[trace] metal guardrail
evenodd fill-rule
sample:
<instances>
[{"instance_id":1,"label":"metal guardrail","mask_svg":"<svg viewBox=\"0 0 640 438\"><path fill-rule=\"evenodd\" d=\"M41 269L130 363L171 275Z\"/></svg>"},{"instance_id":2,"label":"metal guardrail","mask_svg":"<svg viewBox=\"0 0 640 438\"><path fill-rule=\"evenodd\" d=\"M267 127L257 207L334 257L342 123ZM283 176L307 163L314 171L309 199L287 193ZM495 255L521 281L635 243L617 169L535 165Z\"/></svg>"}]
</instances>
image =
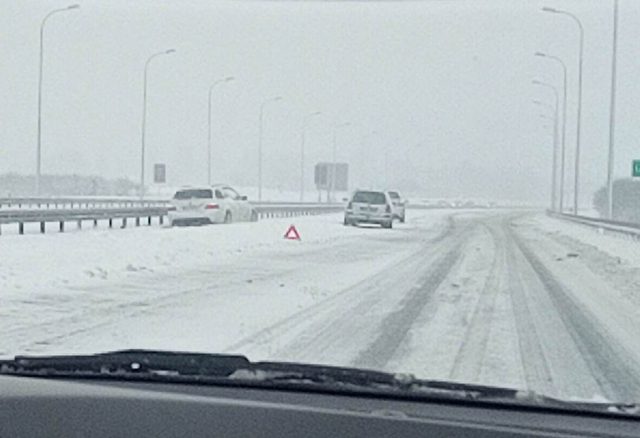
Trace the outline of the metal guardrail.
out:
<instances>
[{"instance_id":1,"label":"metal guardrail","mask_svg":"<svg viewBox=\"0 0 640 438\"><path fill-rule=\"evenodd\" d=\"M304 216L331 213L343 212L346 206L339 204L298 204L292 203L288 204L266 203L253 203L255 209L258 213L260 218L292 217L297 216Z\"/></svg>"},{"instance_id":2,"label":"metal guardrail","mask_svg":"<svg viewBox=\"0 0 640 438\"><path fill-rule=\"evenodd\" d=\"M136 206L135 201L119 199L114 202L118 207L106 207L98 201L99 207L83 206L72 208L53 208L42 207L27 209L0 209L0 235L2 231L2 225L18 224L18 234L24 234L24 226L28 223L39 223L41 233L46 233L46 223L58 223L59 232L65 232L65 223L76 222L78 228L82 228L84 222L91 221L95 228L102 219L108 221L109 228L114 227L115 220L119 221L120 228L126 228L129 220L133 220L136 226L140 226L142 221L146 220L146 225L152 225L154 217L161 226L169 210L168 201L148 201L151 205ZM339 204L299 203L266 202L262 203L252 203L260 219L271 218L304 216L331 213L343 211L344 206ZM38 205L38 201L31 198L25 198L34 205ZM82 200L83 204L87 201L91 204L94 200ZM132 203L119 206L121 202Z\"/></svg>"},{"instance_id":3,"label":"metal guardrail","mask_svg":"<svg viewBox=\"0 0 640 438\"><path fill-rule=\"evenodd\" d=\"M640 239L640 224L622 221L610 220L570 214L547 211L547 215L577 223L594 228L596 228L615 233L633 237L635 239Z\"/></svg>"},{"instance_id":4,"label":"metal guardrail","mask_svg":"<svg viewBox=\"0 0 640 438\"><path fill-rule=\"evenodd\" d=\"M141 219L145 218L148 226L152 224L152 218L157 217L159 224L163 224L168 208L164 207L141 207L137 208L93 208L71 209L40 209L0 211L0 229L2 224L18 224L18 234L24 234L24 224L29 223L40 223L40 233L45 233L47 223L58 223L60 233L64 231L66 222L76 222L79 229L84 221L92 221L94 227L98 225L98 220L107 220L109 228L113 228L115 219L121 220L121 228L126 227L128 219L134 220L136 226L140 226Z\"/></svg>"},{"instance_id":5,"label":"metal guardrail","mask_svg":"<svg viewBox=\"0 0 640 438\"><path fill-rule=\"evenodd\" d=\"M143 200L132 198L104 197L28 197L6 198L0 198L0 211L7 209L15 209L40 208L47 209L52 208L56 209L63 208L88 208L111 207L115 208L134 207L153 207L164 206L168 204L168 200L151 200L147 199Z\"/></svg>"},{"instance_id":6,"label":"metal guardrail","mask_svg":"<svg viewBox=\"0 0 640 438\"><path fill-rule=\"evenodd\" d=\"M522 208L530 208L528 207L521 207L499 206L467 205L469 206L459 205L461 206L447 205L436 205L414 204L409 203L406 206L407 209L412 210L477 210L505 209Z\"/></svg>"}]
</instances>

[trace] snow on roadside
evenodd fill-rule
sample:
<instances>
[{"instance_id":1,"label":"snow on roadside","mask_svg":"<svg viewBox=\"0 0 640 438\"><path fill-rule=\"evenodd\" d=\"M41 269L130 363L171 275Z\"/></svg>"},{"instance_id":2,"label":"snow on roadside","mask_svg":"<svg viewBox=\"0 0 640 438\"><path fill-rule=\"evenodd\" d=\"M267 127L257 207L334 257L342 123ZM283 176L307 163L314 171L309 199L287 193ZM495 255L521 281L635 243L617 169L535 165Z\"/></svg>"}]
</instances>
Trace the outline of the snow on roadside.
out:
<instances>
[{"instance_id":1,"label":"snow on roadside","mask_svg":"<svg viewBox=\"0 0 640 438\"><path fill-rule=\"evenodd\" d=\"M603 233L595 228L560 219L550 217L544 214L540 214L529 218L522 222L532 225L549 234L563 235L584 243L591 245L613 257L619 258L635 266L640 266L640 248L639 243L621 235Z\"/></svg>"},{"instance_id":2,"label":"snow on roadside","mask_svg":"<svg viewBox=\"0 0 640 438\"><path fill-rule=\"evenodd\" d=\"M143 227L114 230L102 230L73 233L54 233L42 235L3 236L0 242L0 285L3 299L16 295L32 293L44 294L65 289L70 285L88 285L101 282L123 280L140 272L158 272L232 260L244 251L265 246L295 244L307 245L333 238L353 236L367 231L353 228L337 227L341 218L337 215L268 220L255 223L240 223L223 226L172 228ZM291 223L297 224L303 238L302 242L292 242L283 240L283 234Z\"/></svg>"},{"instance_id":3,"label":"snow on roadside","mask_svg":"<svg viewBox=\"0 0 640 438\"><path fill-rule=\"evenodd\" d=\"M228 225L177 228L147 227L112 230L95 230L73 233L54 233L42 235L4 236L0 238L0 301L15 298L23 299L31 295L72 294L79 288L124 281L142 273L169 273L200 266L210 266L222 263L232 263L244 253L271 247L284 248L292 246L305 248L339 239L352 238L372 233L372 229L341 226L341 214L263 220L256 223L239 223ZM302 237L300 242L282 239L284 234L290 224L295 224ZM429 222L445 216L445 212L419 212L414 215Z\"/></svg>"},{"instance_id":4,"label":"snow on roadside","mask_svg":"<svg viewBox=\"0 0 640 438\"><path fill-rule=\"evenodd\" d=\"M533 226L564 246L568 250L557 254L558 259L578 258L610 285L618 291L624 299L640 308L640 296L637 292L640 288L640 243L620 235L602 233L594 228L546 216L541 214L518 222Z\"/></svg>"},{"instance_id":5,"label":"snow on roadside","mask_svg":"<svg viewBox=\"0 0 640 438\"><path fill-rule=\"evenodd\" d=\"M113 349L123 345L213 348L217 350L242 336L281 319L385 268L394 261L419 247L421 239L433 237L449 212L420 212L392 230L383 230L376 227L343 227L340 215L267 220L255 223L183 228L134 228L125 230L9 237L0 241L0 259L12 262L0 264L0 305L5 316L0 325L6 337L0 344L6 353L58 351L103 347ZM292 222L303 236L301 242L284 240L283 234ZM202 326L210 326L214 321L216 326L201 334ZM212 309L216 309L217 318L211 319Z\"/></svg>"}]
</instances>

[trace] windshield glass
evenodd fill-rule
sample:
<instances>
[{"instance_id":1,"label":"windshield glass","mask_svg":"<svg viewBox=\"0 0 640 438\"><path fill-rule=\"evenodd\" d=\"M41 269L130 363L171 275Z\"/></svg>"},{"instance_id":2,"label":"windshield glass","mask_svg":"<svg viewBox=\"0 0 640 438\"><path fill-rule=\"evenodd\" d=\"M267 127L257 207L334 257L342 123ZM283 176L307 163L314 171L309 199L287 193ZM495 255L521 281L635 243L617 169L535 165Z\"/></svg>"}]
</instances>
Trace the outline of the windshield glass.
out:
<instances>
[{"instance_id":1,"label":"windshield glass","mask_svg":"<svg viewBox=\"0 0 640 438\"><path fill-rule=\"evenodd\" d=\"M174 199L207 199L212 198L213 194L211 189L195 189L191 190L182 190L175 193Z\"/></svg>"},{"instance_id":2,"label":"windshield glass","mask_svg":"<svg viewBox=\"0 0 640 438\"><path fill-rule=\"evenodd\" d=\"M385 195L379 192L357 192L353 197L353 202L359 203L376 204L385 204L386 200Z\"/></svg>"},{"instance_id":3,"label":"windshield glass","mask_svg":"<svg viewBox=\"0 0 640 438\"><path fill-rule=\"evenodd\" d=\"M6 0L0 2L0 121L0 357L28 354L78 354L139 348L247 355L248 359L332 365L411 374L420 378L530 390L563 400L640 402L640 82L640 1L619 1L619 30L612 0L293 1L125 0L96 1Z\"/></svg>"}]
</instances>

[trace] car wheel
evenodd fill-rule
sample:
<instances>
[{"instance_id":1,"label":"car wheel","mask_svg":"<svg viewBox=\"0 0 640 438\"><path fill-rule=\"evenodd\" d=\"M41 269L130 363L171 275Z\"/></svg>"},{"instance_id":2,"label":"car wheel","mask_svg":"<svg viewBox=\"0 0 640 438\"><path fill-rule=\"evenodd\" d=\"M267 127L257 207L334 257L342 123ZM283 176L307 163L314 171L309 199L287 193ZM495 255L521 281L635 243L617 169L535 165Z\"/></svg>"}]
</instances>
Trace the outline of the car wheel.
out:
<instances>
[{"instance_id":1,"label":"car wheel","mask_svg":"<svg viewBox=\"0 0 640 438\"><path fill-rule=\"evenodd\" d=\"M255 210L251 212L251 216L250 218L251 222L257 222L259 218L258 214Z\"/></svg>"},{"instance_id":2,"label":"car wheel","mask_svg":"<svg viewBox=\"0 0 640 438\"><path fill-rule=\"evenodd\" d=\"M382 223L382 227L386 229L391 229L393 225L393 222L391 221L387 221L389 222Z\"/></svg>"},{"instance_id":3,"label":"car wheel","mask_svg":"<svg viewBox=\"0 0 640 438\"><path fill-rule=\"evenodd\" d=\"M351 223L345 216L344 220L343 224L345 225L343 226L347 226L351 225Z\"/></svg>"},{"instance_id":4,"label":"car wheel","mask_svg":"<svg viewBox=\"0 0 640 438\"><path fill-rule=\"evenodd\" d=\"M229 224L232 223L232 215L230 211L228 211L225 213L224 222L225 224Z\"/></svg>"}]
</instances>

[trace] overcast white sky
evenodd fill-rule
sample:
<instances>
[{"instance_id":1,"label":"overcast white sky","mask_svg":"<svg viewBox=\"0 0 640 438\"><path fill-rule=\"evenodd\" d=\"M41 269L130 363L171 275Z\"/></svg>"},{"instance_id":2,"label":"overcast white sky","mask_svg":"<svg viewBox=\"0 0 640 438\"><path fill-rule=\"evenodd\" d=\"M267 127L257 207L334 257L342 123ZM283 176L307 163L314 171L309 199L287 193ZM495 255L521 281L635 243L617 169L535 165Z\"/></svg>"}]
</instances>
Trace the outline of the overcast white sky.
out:
<instances>
[{"instance_id":1,"label":"overcast white sky","mask_svg":"<svg viewBox=\"0 0 640 438\"><path fill-rule=\"evenodd\" d=\"M350 162L353 185L383 184L385 147L389 152L389 184L406 188L421 186L425 195L509 198L543 202L548 200L552 138L531 99L537 98L552 102L550 94L530 84L533 77L561 85L560 70L552 63L532 56L539 49L566 59L569 69L569 98L567 128L568 166L572 162L575 139L577 31L570 19L538 11L545 4L579 14L585 26L583 153L583 199L589 204L592 191L605 182L608 133L612 10L610 1L563 1L493 0L401 2L227 2L178 0L79 0L81 9L55 15L48 22L45 34L43 130L43 172L93 174L139 179L143 68L149 54L173 47L177 53L154 60L150 67L147 136L148 176L154 163L166 163L170 185L206 183L207 93L210 82L231 74L238 79L214 91L214 180L244 186L256 184L259 104L265 99L280 94L285 100L269 105L265 114L265 184L272 187L298 188L300 128L303 115L320 110L324 115L310 123L307 138L307 185L312 186L312 164L331 160L332 123L349 121L354 125L340 130L338 160ZM1 0L0 5L0 171L35 172L39 24L48 11L74 2L58 0ZM640 1L621 0L616 175L629 176L631 158L640 158L638 147L640 85Z\"/></svg>"}]
</instances>

